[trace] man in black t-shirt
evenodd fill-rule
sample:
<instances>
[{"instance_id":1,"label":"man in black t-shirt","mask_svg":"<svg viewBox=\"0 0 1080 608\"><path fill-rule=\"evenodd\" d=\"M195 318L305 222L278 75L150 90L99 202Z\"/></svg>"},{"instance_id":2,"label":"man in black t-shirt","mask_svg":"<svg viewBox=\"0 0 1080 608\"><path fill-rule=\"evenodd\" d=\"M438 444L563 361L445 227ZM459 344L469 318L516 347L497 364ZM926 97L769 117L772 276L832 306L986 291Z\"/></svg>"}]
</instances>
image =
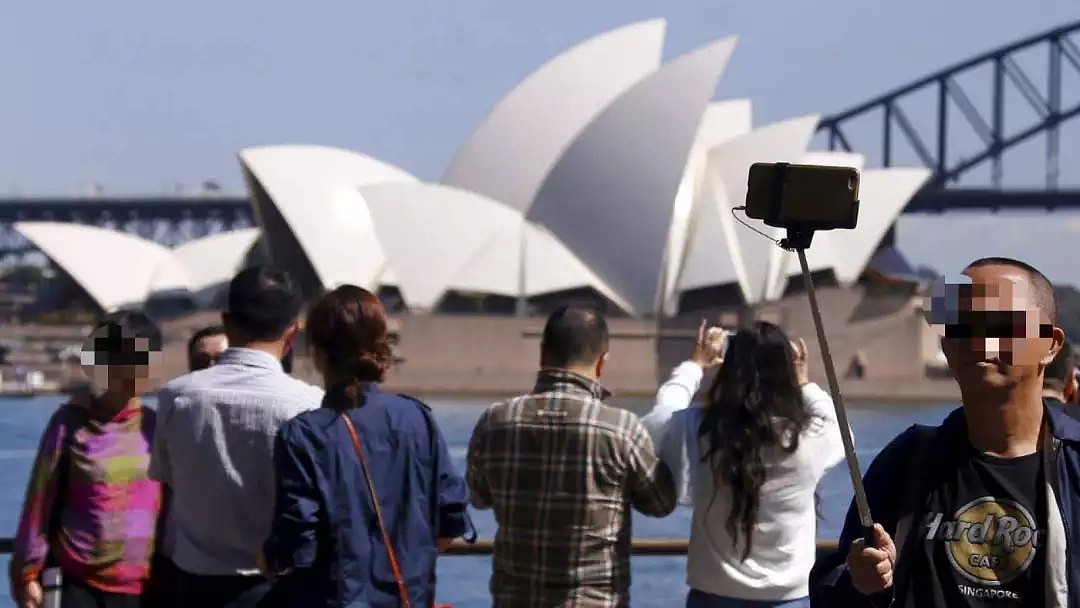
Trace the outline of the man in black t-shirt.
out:
<instances>
[{"instance_id":1,"label":"man in black t-shirt","mask_svg":"<svg viewBox=\"0 0 1080 608\"><path fill-rule=\"evenodd\" d=\"M821 584L814 596L815 606L898 606L914 608L1078 606L1068 588L1080 589L1080 574L1067 556L1080 521L1075 474L1080 473L1080 423L1064 415L1059 405L1042 402L1044 368L1052 361L1064 342L1064 334L1056 325L1056 305L1050 283L1037 269L1007 258L986 258L973 263L964 271L971 283L950 285L934 294L928 320L939 329L951 372L961 388L963 404L938 427L912 427L884 448L868 469L864 480L875 525L872 543L865 542L853 507L840 539L841 556L814 567Z\"/></svg>"}]
</instances>

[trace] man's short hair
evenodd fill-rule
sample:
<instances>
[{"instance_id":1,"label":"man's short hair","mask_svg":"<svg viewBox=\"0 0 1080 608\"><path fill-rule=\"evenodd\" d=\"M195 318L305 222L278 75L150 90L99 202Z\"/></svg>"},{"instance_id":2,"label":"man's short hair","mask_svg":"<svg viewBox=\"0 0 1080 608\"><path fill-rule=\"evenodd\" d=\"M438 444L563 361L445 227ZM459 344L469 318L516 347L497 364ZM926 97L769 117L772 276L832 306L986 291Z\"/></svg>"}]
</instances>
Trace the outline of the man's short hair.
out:
<instances>
[{"instance_id":1,"label":"man's short hair","mask_svg":"<svg viewBox=\"0 0 1080 608\"><path fill-rule=\"evenodd\" d=\"M1051 324L1057 325L1058 319L1056 297L1051 281L1040 271L1031 265L1015 259L1006 257L985 257L974 261L968 265L966 269L970 269L988 266L1007 266L1021 270L1028 275L1033 297L1036 305L1047 318Z\"/></svg>"},{"instance_id":2,"label":"man's short hair","mask_svg":"<svg viewBox=\"0 0 1080 608\"><path fill-rule=\"evenodd\" d=\"M230 282L227 300L226 318L231 331L235 331L247 340L272 341L281 338L290 325L297 320L302 304L302 298L293 281L286 272L266 266L256 266L241 271Z\"/></svg>"},{"instance_id":3,"label":"man's short hair","mask_svg":"<svg viewBox=\"0 0 1080 608\"><path fill-rule=\"evenodd\" d=\"M189 363L189 367L194 367L197 344L204 338L221 335L225 335L225 328L221 325L212 325L203 328L195 332L188 341L187 348Z\"/></svg>"},{"instance_id":4,"label":"man's short hair","mask_svg":"<svg viewBox=\"0 0 1080 608\"><path fill-rule=\"evenodd\" d=\"M582 308L563 306L550 315L544 328L541 345L542 352L547 366L562 368L578 365L588 365L595 362L609 349L609 335L607 326L603 317L595 311Z\"/></svg>"},{"instance_id":5,"label":"man's short hair","mask_svg":"<svg viewBox=\"0 0 1080 608\"><path fill-rule=\"evenodd\" d=\"M1046 368L1044 372L1044 387L1052 390L1063 391L1074 373L1075 365L1075 360L1070 343L1066 340L1059 352L1053 360Z\"/></svg>"}]
</instances>

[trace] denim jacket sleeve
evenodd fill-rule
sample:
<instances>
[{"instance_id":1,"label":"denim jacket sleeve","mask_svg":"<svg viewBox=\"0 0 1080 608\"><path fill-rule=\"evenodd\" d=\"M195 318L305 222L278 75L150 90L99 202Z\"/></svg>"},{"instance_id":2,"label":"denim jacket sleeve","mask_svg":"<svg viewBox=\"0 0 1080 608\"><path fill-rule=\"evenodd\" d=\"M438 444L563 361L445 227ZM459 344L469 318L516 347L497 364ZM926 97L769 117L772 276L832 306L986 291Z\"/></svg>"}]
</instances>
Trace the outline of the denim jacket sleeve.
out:
<instances>
[{"instance_id":1,"label":"denim jacket sleeve","mask_svg":"<svg viewBox=\"0 0 1080 608\"><path fill-rule=\"evenodd\" d=\"M468 513L468 491L465 480L457 471L452 461L444 438L438 426L431 419L431 426L435 447L435 471L437 482L437 499L438 509L437 538L456 538L465 536L472 527L472 523ZM471 540L476 540L473 533Z\"/></svg>"},{"instance_id":2,"label":"denim jacket sleeve","mask_svg":"<svg viewBox=\"0 0 1080 608\"><path fill-rule=\"evenodd\" d=\"M458 472L451 459L445 439L429 407L421 401L403 393L400 397L410 400L419 408L427 424L434 466L436 515L435 513L436 537L450 539L464 537L467 542L476 542L476 533L468 512L469 492L465 478Z\"/></svg>"},{"instance_id":3,"label":"denim jacket sleeve","mask_svg":"<svg viewBox=\"0 0 1080 608\"><path fill-rule=\"evenodd\" d=\"M314 563L318 550L316 534L320 513L316 472L310 444L304 436L298 420L294 420L282 426L276 439L274 458L276 489L274 517L270 536L263 547L269 567L279 573L295 568L307 568Z\"/></svg>"}]
</instances>

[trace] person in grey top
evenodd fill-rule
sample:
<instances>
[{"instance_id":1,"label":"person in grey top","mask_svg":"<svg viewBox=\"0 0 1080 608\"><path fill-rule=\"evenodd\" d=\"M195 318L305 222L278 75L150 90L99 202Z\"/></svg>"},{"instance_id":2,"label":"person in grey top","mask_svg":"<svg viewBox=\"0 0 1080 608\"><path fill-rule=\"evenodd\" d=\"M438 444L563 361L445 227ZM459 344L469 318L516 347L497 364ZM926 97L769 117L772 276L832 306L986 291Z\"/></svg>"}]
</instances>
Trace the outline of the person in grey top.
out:
<instances>
[{"instance_id":1,"label":"person in grey top","mask_svg":"<svg viewBox=\"0 0 1080 608\"><path fill-rule=\"evenodd\" d=\"M212 367L187 374L165 384L159 391L156 437L149 472L166 487L168 505L164 554L178 567L176 605L203 608L220 608L254 592L263 580L256 566L256 554L269 534L274 504L273 446L280 425L302 412L318 408L324 391L286 375L281 364L296 337L302 298L287 274L267 267L243 269L231 280L223 321L230 346Z\"/></svg>"}]
</instances>

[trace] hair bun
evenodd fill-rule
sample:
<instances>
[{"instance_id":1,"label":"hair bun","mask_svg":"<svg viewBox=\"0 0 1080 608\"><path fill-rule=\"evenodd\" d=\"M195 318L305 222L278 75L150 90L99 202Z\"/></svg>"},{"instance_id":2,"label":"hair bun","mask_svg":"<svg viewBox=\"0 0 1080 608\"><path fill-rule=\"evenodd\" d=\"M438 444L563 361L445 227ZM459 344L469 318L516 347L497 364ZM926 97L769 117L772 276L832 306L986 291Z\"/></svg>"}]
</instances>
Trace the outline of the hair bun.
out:
<instances>
[{"instance_id":1,"label":"hair bun","mask_svg":"<svg viewBox=\"0 0 1080 608\"><path fill-rule=\"evenodd\" d=\"M385 313L377 297L368 291L353 285L343 285L321 296L314 301L308 310L306 328L308 345L321 355L326 367L323 371L324 375L337 379L361 382L381 382L392 361L392 356L387 337Z\"/></svg>"},{"instance_id":2,"label":"hair bun","mask_svg":"<svg viewBox=\"0 0 1080 608\"><path fill-rule=\"evenodd\" d=\"M355 378L360 381L373 382L382 382L389 363L374 353L363 353L348 363L349 370Z\"/></svg>"}]
</instances>

